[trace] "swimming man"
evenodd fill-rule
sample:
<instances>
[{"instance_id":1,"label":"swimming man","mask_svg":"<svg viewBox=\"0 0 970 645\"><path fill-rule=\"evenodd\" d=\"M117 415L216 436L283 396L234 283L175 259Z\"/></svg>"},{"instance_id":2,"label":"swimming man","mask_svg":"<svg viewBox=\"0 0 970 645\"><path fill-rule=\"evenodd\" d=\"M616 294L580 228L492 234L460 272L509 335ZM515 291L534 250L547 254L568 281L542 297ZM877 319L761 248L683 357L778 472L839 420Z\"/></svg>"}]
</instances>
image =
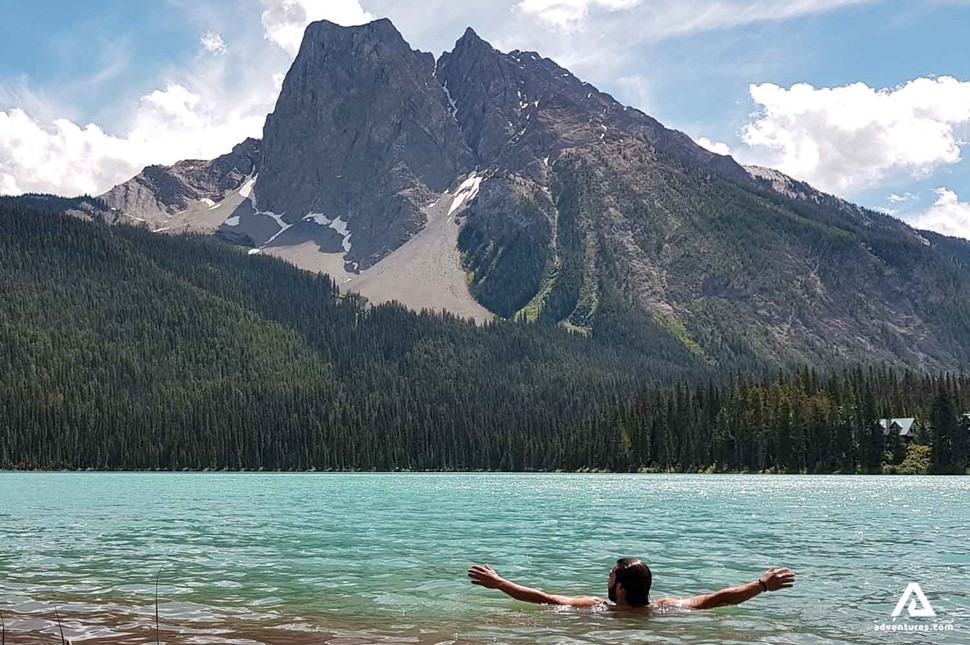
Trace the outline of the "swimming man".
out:
<instances>
[{"instance_id":1,"label":"swimming man","mask_svg":"<svg viewBox=\"0 0 970 645\"><path fill-rule=\"evenodd\" d=\"M743 603L764 592L776 591L792 587L796 576L788 568L778 569L770 568L755 581L711 593L684 598L662 598L650 603L649 595L653 574L646 564L635 558L619 559L610 572L608 580L608 596L613 605L600 598L589 596L574 597L547 593L505 580L488 565L474 565L467 571L472 584L499 590L517 600L533 603L588 608L605 606L618 609L626 609L652 607L678 607L688 609L709 609Z\"/></svg>"}]
</instances>

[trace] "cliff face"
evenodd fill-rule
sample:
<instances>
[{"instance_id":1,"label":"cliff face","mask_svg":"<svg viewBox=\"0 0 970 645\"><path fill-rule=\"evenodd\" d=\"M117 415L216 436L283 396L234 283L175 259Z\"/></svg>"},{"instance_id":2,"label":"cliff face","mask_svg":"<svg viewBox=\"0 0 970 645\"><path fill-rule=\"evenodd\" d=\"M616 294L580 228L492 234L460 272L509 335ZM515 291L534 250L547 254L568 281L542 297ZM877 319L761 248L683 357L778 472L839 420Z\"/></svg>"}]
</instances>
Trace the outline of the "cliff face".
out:
<instances>
[{"instance_id":1,"label":"cliff face","mask_svg":"<svg viewBox=\"0 0 970 645\"><path fill-rule=\"evenodd\" d=\"M650 145L669 160L706 169L736 180L748 180L745 171L730 158L714 154L698 146L685 134L664 128L659 122L636 109L626 107L538 53L516 51L506 54L496 50L469 28L456 43L453 51L444 53L438 63L438 77L455 103L457 118L467 142L483 166L498 165L506 169L540 179L545 177L548 163L567 150L590 147L630 139Z\"/></svg>"},{"instance_id":2,"label":"cliff face","mask_svg":"<svg viewBox=\"0 0 970 645\"><path fill-rule=\"evenodd\" d=\"M313 23L307 30L302 47L285 80L275 111L268 117L264 131L263 168L255 187L257 208L280 214L283 220L292 225L309 213L321 213L331 220L338 218L346 222L354 240L348 258L366 269L421 230L427 219L422 209L451 185L461 173L474 169L474 160L464 141L442 86L435 79L435 61L431 55L412 50L389 21L381 20L362 27L346 28L326 22Z\"/></svg>"}]
</instances>

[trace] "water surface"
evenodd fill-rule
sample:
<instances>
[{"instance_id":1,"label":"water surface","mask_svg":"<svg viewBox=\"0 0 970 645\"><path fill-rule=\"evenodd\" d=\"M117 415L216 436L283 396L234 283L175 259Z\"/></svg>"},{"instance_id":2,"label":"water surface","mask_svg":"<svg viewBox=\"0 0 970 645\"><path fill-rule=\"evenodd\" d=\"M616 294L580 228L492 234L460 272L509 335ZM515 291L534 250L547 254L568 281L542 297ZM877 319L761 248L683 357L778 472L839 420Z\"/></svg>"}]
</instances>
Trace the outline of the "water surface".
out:
<instances>
[{"instance_id":1,"label":"water surface","mask_svg":"<svg viewBox=\"0 0 970 645\"><path fill-rule=\"evenodd\" d=\"M885 477L515 474L206 474L0 473L0 608L7 620L7 643L53 642L55 603L67 637L77 642L153 642L155 577L160 569L159 610L163 641L185 643L267 642L276 643L456 642L587 643L970 643L970 478ZM468 584L464 572L472 562L487 562L510 579L561 593L605 595L605 575L618 556L643 557L654 569L654 597L699 593L755 579L767 566L788 566L799 574L795 589L761 596L740 607L649 617L529 606ZM937 620L900 618L896 624L953 625L956 631L877 633L874 626L893 622L890 615L908 582L919 582L937 613Z\"/></svg>"}]
</instances>

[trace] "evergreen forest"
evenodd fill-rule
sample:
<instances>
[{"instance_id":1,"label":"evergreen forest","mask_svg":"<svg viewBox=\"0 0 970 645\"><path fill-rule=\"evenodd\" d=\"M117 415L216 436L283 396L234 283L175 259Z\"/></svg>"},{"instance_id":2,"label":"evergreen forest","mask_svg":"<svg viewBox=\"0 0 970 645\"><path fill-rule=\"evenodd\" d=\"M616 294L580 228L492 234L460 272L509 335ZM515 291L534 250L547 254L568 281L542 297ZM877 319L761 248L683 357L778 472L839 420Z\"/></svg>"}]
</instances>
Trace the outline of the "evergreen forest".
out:
<instances>
[{"instance_id":1,"label":"evergreen forest","mask_svg":"<svg viewBox=\"0 0 970 645\"><path fill-rule=\"evenodd\" d=\"M37 210L7 200L0 209L0 469L317 470L559 470L859 473L963 473L967 469L970 377L963 374L930 374L895 365L794 366L788 369L709 365L682 347L641 338L631 345L621 333L582 335L540 320L499 321L481 326L441 313L413 313L395 304L372 306L354 294L343 294L331 280L202 236L168 236ZM916 416L916 438L884 434L878 419Z\"/></svg>"}]
</instances>

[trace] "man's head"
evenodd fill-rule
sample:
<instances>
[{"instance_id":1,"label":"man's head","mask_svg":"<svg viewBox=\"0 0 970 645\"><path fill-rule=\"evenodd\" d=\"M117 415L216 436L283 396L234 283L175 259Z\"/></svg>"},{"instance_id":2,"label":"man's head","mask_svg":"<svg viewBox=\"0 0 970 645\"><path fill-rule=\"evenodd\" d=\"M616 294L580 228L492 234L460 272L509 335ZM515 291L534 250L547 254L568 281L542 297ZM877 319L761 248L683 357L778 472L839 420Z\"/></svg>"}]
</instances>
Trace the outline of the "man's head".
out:
<instances>
[{"instance_id":1,"label":"man's head","mask_svg":"<svg viewBox=\"0 0 970 645\"><path fill-rule=\"evenodd\" d=\"M618 560L610 573L608 584L608 591L609 599L615 603L638 607L649 605L649 593L652 581L652 574L648 566L635 558L623 558Z\"/></svg>"}]
</instances>

